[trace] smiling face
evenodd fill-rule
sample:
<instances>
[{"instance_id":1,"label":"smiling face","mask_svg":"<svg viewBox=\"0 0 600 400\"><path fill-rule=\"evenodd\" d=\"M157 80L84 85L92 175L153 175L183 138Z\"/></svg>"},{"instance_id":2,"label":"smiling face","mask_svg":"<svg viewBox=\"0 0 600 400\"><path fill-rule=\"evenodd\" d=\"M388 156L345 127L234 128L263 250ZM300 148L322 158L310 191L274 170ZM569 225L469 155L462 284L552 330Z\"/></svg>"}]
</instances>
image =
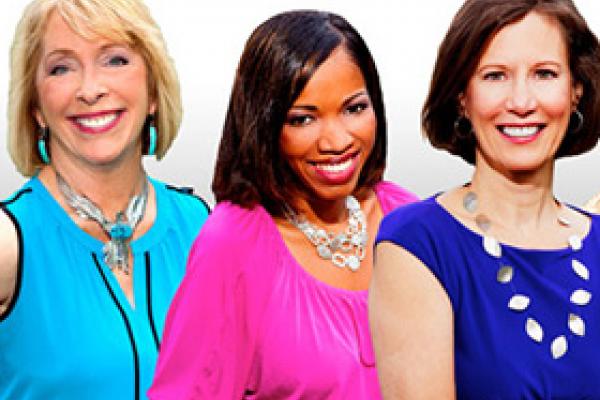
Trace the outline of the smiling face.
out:
<instances>
[{"instance_id":1,"label":"smiling face","mask_svg":"<svg viewBox=\"0 0 600 400\"><path fill-rule=\"evenodd\" d=\"M472 123L477 141L476 164L487 163L497 170L515 172L533 171L553 163L554 157L567 129L570 116L581 94L581 85L574 85L569 67L567 48L558 23L554 19L532 12L519 21L506 26L494 35L488 47L484 52L464 94L460 99L465 115Z\"/></svg>"},{"instance_id":2,"label":"smiling face","mask_svg":"<svg viewBox=\"0 0 600 400\"><path fill-rule=\"evenodd\" d=\"M377 122L361 71L342 47L337 47L323 64L318 67L289 111L281 135L280 148L287 162L304 186L299 189L308 196L314 196L322 200L340 199L350 194L355 190L360 173L364 164L371 152L375 141Z\"/></svg>"},{"instance_id":3,"label":"smiling face","mask_svg":"<svg viewBox=\"0 0 600 400\"><path fill-rule=\"evenodd\" d=\"M141 145L140 134L147 115L155 111L155 103L149 100L146 65L140 54L125 45L115 43L99 37L88 40L75 33L55 11L49 18L43 40L42 53L36 76L36 85L38 101L34 114L39 125L50 128L52 162L58 165L63 162L70 162L76 165L107 166L134 159L138 162L141 157Z\"/></svg>"}]
</instances>

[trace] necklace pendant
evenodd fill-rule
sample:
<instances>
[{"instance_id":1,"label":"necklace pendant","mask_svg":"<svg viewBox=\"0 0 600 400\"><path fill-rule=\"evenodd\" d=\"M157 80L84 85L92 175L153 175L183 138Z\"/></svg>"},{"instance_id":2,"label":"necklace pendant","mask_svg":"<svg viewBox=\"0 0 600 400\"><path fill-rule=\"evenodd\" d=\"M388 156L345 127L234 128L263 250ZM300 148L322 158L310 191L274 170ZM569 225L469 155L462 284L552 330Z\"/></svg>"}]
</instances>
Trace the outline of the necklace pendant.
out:
<instances>
[{"instance_id":1,"label":"necklace pendant","mask_svg":"<svg viewBox=\"0 0 600 400\"><path fill-rule=\"evenodd\" d=\"M133 235L133 230L129 223L125 222L125 220L123 212L118 212L116 216L115 222L111 225L108 233L113 240L120 240L120 241L129 239Z\"/></svg>"},{"instance_id":2,"label":"necklace pendant","mask_svg":"<svg viewBox=\"0 0 600 400\"><path fill-rule=\"evenodd\" d=\"M590 277L589 271L585 265L579 261L573 258L572 263L572 268L575 273L581 278L585 280L589 280L589 275Z\"/></svg>"},{"instance_id":3,"label":"necklace pendant","mask_svg":"<svg viewBox=\"0 0 600 400\"><path fill-rule=\"evenodd\" d=\"M132 236L133 232L132 228L128 224L124 223L116 223L111 226L109 233L111 239L118 240L127 240Z\"/></svg>"},{"instance_id":4,"label":"necklace pendant","mask_svg":"<svg viewBox=\"0 0 600 400\"><path fill-rule=\"evenodd\" d=\"M536 342L540 343L543 339L544 333L543 334L543 329L539 323L534 319L532 318L528 318L526 322L526 332L529 337Z\"/></svg>"},{"instance_id":5,"label":"necklace pendant","mask_svg":"<svg viewBox=\"0 0 600 400\"><path fill-rule=\"evenodd\" d=\"M317 247L317 252L318 254L322 259L329 260L332 258L332 249L330 249L327 245L323 244L318 246Z\"/></svg>"},{"instance_id":6,"label":"necklace pendant","mask_svg":"<svg viewBox=\"0 0 600 400\"><path fill-rule=\"evenodd\" d=\"M557 337L552 341L551 346L551 352L554 359L556 359L560 358L567 352L568 346L567 340L565 336L563 335L562 335Z\"/></svg>"},{"instance_id":7,"label":"necklace pendant","mask_svg":"<svg viewBox=\"0 0 600 400\"><path fill-rule=\"evenodd\" d=\"M583 245L582 239L579 236L575 235L571 235L570 237L569 235L568 241L569 245L573 251L577 251L581 249Z\"/></svg>"},{"instance_id":8,"label":"necklace pendant","mask_svg":"<svg viewBox=\"0 0 600 400\"><path fill-rule=\"evenodd\" d=\"M571 313L570 315L569 313L568 323L569 329L575 334L579 336L584 336L585 334L585 323L583 319L579 316L575 314Z\"/></svg>"},{"instance_id":9,"label":"necklace pendant","mask_svg":"<svg viewBox=\"0 0 600 400\"><path fill-rule=\"evenodd\" d=\"M105 263L113 270L116 268L120 270L125 274L128 275L130 271L128 262L129 254L129 249L127 243L123 240L111 240L106 243L103 249Z\"/></svg>"},{"instance_id":10,"label":"necklace pendant","mask_svg":"<svg viewBox=\"0 0 600 400\"><path fill-rule=\"evenodd\" d=\"M483 246L486 252L490 255L496 258L500 258L502 254L502 250L500 245L498 241L494 238L491 236L487 236L487 235L483 237Z\"/></svg>"},{"instance_id":11,"label":"necklace pendant","mask_svg":"<svg viewBox=\"0 0 600 400\"><path fill-rule=\"evenodd\" d=\"M346 265L351 271L355 272L359 269L360 265L360 261L358 257L353 255L351 255L347 257L346 261Z\"/></svg>"},{"instance_id":12,"label":"necklace pendant","mask_svg":"<svg viewBox=\"0 0 600 400\"><path fill-rule=\"evenodd\" d=\"M464 196L463 201L463 205L464 209L471 213L473 213L477 210L478 204L477 199L477 195L473 192L469 192Z\"/></svg>"}]
</instances>

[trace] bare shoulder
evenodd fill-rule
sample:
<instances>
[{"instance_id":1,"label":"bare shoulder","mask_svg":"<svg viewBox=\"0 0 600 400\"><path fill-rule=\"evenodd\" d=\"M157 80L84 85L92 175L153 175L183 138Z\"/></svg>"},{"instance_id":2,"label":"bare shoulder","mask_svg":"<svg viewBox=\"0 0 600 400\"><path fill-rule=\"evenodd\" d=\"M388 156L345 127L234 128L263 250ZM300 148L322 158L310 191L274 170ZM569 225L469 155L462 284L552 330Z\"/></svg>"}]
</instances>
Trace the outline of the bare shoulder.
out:
<instances>
[{"instance_id":1,"label":"bare shoulder","mask_svg":"<svg viewBox=\"0 0 600 400\"><path fill-rule=\"evenodd\" d=\"M18 239L16 227L5 211L0 208L0 315L3 314L13 294L15 286L17 273L18 255Z\"/></svg>"},{"instance_id":2,"label":"bare shoulder","mask_svg":"<svg viewBox=\"0 0 600 400\"><path fill-rule=\"evenodd\" d=\"M584 209L588 211L596 214L600 214L600 193L598 193L584 205Z\"/></svg>"},{"instance_id":3,"label":"bare shoulder","mask_svg":"<svg viewBox=\"0 0 600 400\"><path fill-rule=\"evenodd\" d=\"M402 247L386 242L377 245L374 271L369 294L369 316L378 371L382 392L385 398L436 399L455 399L453 360L453 313L450 300L439 282L426 266L414 255Z\"/></svg>"}]
</instances>

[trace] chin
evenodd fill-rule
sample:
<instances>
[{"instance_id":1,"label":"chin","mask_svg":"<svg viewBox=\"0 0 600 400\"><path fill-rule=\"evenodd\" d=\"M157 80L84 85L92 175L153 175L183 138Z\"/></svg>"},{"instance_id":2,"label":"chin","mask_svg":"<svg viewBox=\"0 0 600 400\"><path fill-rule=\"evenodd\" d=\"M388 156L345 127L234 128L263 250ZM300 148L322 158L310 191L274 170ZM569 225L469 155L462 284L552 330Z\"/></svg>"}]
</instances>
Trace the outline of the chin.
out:
<instances>
[{"instance_id":1,"label":"chin","mask_svg":"<svg viewBox=\"0 0 600 400\"><path fill-rule=\"evenodd\" d=\"M321 200L332 201L341 199L353 194L357 186L357 182L353 181L353 182L342 185L321 186L317 187L313 187L311 191L313 195L317 198Z\"/></svg>"}]
</instances>

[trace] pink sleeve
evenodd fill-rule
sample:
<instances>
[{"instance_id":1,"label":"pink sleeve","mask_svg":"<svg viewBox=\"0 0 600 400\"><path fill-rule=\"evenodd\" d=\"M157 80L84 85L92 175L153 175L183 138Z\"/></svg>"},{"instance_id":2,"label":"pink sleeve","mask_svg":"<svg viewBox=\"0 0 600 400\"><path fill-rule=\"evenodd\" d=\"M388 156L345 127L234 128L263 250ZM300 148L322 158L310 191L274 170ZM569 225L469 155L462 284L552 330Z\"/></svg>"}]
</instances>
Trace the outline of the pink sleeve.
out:
<instances>
[{"instance_id":1,"label":"pink sleeve","mask_svg":"<svg viewBox=\"0 0 600 400\"><path fill-rule=\"evenodd\" d=\"M187 272L170 308L167 318L153 385L148 393L149 399L241 399L248 385L255 345L258 315L258 296L250 295L244 263L251 262L251 255L244 251L245 243L234 243L235 235L226 227L207 222L195 242L188 260Z\"/></svg>"},{"instance_id":2,"label":"pink sleeve","mask_svg":"<svg viewBox=\"0 0 600 400\"><path fill-rule=\"evenodd\" d=\"M380 181L374 188L380 204L382 208L383 213L387 214L396 208L419 200L417 196L405 189L389 181Z\"/></svg>"}]
</instances>

